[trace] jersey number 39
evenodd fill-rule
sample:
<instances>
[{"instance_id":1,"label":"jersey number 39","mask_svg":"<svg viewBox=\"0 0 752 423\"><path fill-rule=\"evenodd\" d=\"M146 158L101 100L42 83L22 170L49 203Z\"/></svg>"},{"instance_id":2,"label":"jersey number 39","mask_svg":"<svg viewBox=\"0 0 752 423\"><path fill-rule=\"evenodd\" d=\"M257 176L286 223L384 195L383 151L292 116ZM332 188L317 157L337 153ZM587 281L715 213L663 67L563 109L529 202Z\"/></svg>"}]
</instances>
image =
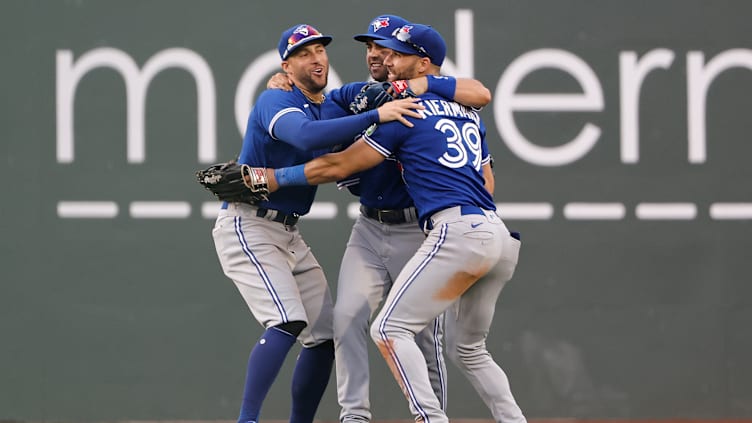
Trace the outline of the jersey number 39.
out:
<instances>
[{"instance_id":1,"label":"jersey number 39","mask_svg":"<svg viewBox=\"0 0 752 423\"><path fill-rule=\"evenodd\" d=\"M465 122L460 129L455 121L448 119L442 118L433 127L446 135L447 151L437 160L443 165L450 168L460 168L466 166L469 160L472 160L472 166L476 171L480 171L482 159L481 146L481 139L479 127L473 122Z\"/></svg>"}]
</instances>

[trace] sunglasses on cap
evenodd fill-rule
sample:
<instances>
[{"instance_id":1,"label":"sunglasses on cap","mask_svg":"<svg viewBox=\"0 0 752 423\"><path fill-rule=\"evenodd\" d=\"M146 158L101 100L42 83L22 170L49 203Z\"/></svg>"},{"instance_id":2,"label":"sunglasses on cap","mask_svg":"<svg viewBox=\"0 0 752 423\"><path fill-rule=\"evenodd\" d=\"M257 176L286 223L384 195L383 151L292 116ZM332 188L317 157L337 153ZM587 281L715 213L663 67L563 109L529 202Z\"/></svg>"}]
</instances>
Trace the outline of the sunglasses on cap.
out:
<instances>
[{"instance_id":1,"label":"sunglasses on cap","mask_svg":"<svg viewBox=\"0 0 752 423\"><path fill-rule=\"evenodd\" d=\"M413 27L406 25L401 27L395 31L394 38L403 43L407 44L413 48L418 53L430 58L430 56L425 48L411 41L411 34L409 31Z\"/></svg>"},{"instance_id":2,"label":"sunglasses on cap","mask_svg":"<svg viewBox=\"0 0 752 423\"><path fill-rule=\"evenodd\" d=\"M323 35L313 27L309 25L301 25L291 34L287 41L287 45L284 57L286 57L289 55L291 50L295 48L298 44L308 38L315 37L320 37Z\"/></svg>"}]
</instances>

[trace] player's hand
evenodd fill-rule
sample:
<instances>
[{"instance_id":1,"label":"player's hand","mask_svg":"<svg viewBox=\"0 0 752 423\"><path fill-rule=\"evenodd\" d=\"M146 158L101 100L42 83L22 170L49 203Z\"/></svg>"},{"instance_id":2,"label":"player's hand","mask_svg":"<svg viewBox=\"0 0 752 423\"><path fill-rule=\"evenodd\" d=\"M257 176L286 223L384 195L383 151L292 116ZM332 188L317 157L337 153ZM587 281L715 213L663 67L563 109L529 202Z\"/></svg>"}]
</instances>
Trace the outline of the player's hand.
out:
<instances>
[{"instance_id":1,"label":"player's hand","mask_svg":"<svg viewBox=\"0 0 752 423\"><path fill-rule=\"evenodd\" d=\"M267 84L267 89L281 89L285 91L291 91L292 89L293 83L286 73L278 72L273 75L268 81Z\"/></svg>"},{"instance_id":2,"label":"player's hand","mask_svg":"<svg viewBox=\"0 0 752 423\"><path fill-rule=\"evenodd\" d=\"M418 98L407 98L405 99L395 100L388 102L376 109L379 115L379 122L383 123L397 120L407 127L413 127L413 124L406 119L406 117L411 117L421 119L424 117L415 110L421 110L426 108L418 102L422 101Z\"/></svg>"}]
</instances>

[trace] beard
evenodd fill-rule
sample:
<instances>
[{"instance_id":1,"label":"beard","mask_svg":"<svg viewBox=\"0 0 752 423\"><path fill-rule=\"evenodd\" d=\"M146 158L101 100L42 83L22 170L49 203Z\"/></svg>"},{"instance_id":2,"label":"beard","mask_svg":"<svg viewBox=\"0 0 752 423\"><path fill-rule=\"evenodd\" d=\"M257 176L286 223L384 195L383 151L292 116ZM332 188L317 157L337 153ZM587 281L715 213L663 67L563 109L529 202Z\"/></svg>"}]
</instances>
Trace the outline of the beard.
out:
<instances>
[{"instance_id":1,"label":"beard","mask_svg":"<svg viewBox=\"0 0 752 423\"><path fill-rule=\"evenodd\" d=\"M328 81L328 70L325 70L321 76L309 73L298 76L296 83L298 85L306 88L310 92L319 92L324 90L327 85Z\"/></svg>"},{"instance_id":2,"label":"beard","mask_svg":"<svg viewBox=\"0 0 752 423\"><path fill-rule=\"evenodd\" d=\"M389 70L388 79L389 81L406 80L418 77L419 73L417 69L418 67L417 65L399 70L393 68Z\"/></svg>"}]
</instances>

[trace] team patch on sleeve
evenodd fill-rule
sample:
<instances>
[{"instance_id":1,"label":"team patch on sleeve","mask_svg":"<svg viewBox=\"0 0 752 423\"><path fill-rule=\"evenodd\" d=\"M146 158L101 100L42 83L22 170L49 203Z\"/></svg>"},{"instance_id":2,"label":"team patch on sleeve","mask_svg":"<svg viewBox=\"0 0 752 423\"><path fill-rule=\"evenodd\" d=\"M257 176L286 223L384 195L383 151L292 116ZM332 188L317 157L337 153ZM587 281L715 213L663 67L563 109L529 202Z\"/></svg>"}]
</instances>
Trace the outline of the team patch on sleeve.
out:
<instances>
[{"instance_id":1,"label":"team patch on sleeve","mask_svg":"<svg viewBox=\"0 0 752 423\"><path fill-rule=\"evenodd\" d=\"M378 124L375 123L370 126L364 131L364 136L371 136L374 132L376 129Z\"/></svg>"}]
</instances>

